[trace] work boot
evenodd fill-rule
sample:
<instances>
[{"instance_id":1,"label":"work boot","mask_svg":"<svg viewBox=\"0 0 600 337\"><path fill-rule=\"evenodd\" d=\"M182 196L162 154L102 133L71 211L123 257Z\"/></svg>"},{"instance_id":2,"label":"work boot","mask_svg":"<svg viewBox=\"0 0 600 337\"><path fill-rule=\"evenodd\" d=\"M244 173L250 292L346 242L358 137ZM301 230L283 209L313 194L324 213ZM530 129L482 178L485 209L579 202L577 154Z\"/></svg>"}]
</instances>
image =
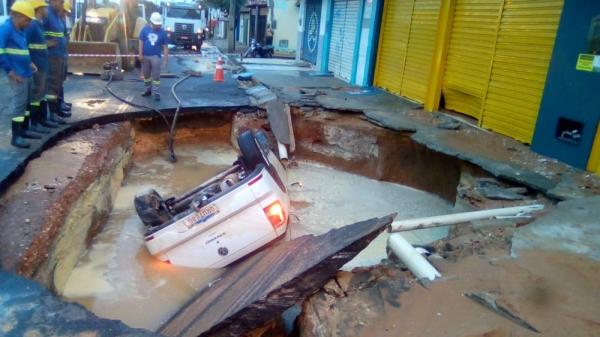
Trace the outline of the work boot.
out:
<instances>
[{"instance_id":1,"label":"work boot","mask_svg":"<svg viewBox=\"0 0 600 337\"><path fill-rule=\"evenodd\" d=\"M158 93L154 93L154 100L156 101L160 101L161 99L161 95Z\"/></svg>"},{"instance_id":2,"label":"work boot","mask_svg":"<svg viewBox=\"0 0 600 337\"><path fill-rule=\"evenodd\" d=\"M50 113L47 102L46 100L40 102L39 112L40 120L39 118L39 123L43 126L49 128L57 128L60 126L57 124L50 120Z\"/></svg>"},{"instance_id":3,"label":"work boot","mask_svg":"<svg viewBox=\"0 0 600 337\"><path fill-rule=\"evenodd\" d=\"M59 125L63 124L67 124L66 123L61 117L60 113L62 113L62 111L60 111L60 103L58 100L54 102L48 101L48 104L49 116L48 120Z\"/></svg>"},{"instance_id":4,"label":"work boot","mask_svg":"<svg viewBox=\"0 0 600 337\"><path fill-rule=\"evenodd\" d=\"M29 130L30 130L34 132L42 134L47 134L51 131L43 127L41 121L42 121L41 112L41 105L30 105L29 109L30 113Z\"/></svg>"},{"instance_id":5,"label":"work boot","mask_svg":"<svg viewBox=\"0 0 600 337\"><path fill-rule=\"evenodd\" d=\"M151 96L151 90L149 89L145 90L141 95L142 97L146 97Z\"/></svg>"},{"instance_id":6,"label":"work boot","mask_svg":"<svg viewBox=\"0 0 600 337\"><path fill-rule=\"evenodd\" d=\"M30 121L30 113L29 111L25 111L25 113L23 117L22 130L21 135L23 138L32 139L41 139L42 135L36 133L30 130L29 131Z\"/></svg>"},{"instance_id":7,"label":"work boot","mask_svg":"<svg viewBox=\"0 0 600 337\"><path fill-rule=\"evenodd\" d=\"M67 118L71 117L72 114L66 110L63 109L64 106L63 103L62 99L58 99L56 103L56 105L55 110L52 110L52 104L51 107L51 111L61 118ZM55 103L51 103L54 104L55 104Z\"/></svg>"},{"instance_id":8,"label":"work boot","mask_svg":"<svg viewBox=\"0 0 600 337\"><path fill-rule=\"evenodd\" d=\"M30 144L22 137L22 134L24 119L23 115L18 117L14 117L12 120L12 132L11 145L21 148L29 148Z\"/></svg>"},{"instance_id":9,"label":"work boot","mask_svg":"<svg viewBox=\"0 0 600 337\"><path fill-rule=\"evenodd\" d=\"M67 112L71 111L72 107L72 105L73 104L64 102L64 100L60 99L61 105L61 109L63 112Z\"/></svg>"}]
</instances>

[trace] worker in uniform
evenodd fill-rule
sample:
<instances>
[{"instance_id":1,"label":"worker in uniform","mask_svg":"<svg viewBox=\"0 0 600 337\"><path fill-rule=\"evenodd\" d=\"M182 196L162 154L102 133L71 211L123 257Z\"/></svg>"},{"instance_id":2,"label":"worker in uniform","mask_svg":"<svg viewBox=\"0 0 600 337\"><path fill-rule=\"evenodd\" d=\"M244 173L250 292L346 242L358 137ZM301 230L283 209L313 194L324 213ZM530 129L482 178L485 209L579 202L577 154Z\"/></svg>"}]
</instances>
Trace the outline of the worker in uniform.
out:
<instances>
[{"instance_id":1,"label":"worker in uniform","mask_svg":"<svg viewBox=\"0 0 600 337\"><path fill-rule=\"evenodd\" d=\"M167 34L162 28L162 16L157 12L153 12L150 18L150 24L145 26L140 33L139 42L139 57L142 67L142 72L144 79L145 89L141 96L149 96L153 95L155 100L160 100L160 95L159 90L160 84L161 62L161 54L165 54L162 63L165 67L168 63L168 45Z\"/></svg>"},{"instance_id":2,"label":"worker in uniform","mask_svg":"<svg viewBox=\"0 0 600 337\"><path fill-rule=\"evenodd\" d=\"M66 49L65 28L65 23L61 16L63 10L63 0L50 0L49 3L47 19L44 22L44 35L46 39L48 48L48 60L49 66L47 84L47 93L46 98L48 109L50 112L51 120L60 124L65 124L65 120L61 119L71 117L71 113L62 110L61 96L64 79L64 73Z\"/></svg>"},{"instance_id":3,"label":"worker in uniform","mask_svg":"<svg viewBox=\"0 0 600 337\"><path fill-rule=\"evenodd\" d=\"M68 69L68 48L70 37L70 33L73 25L71 15L72 9L72 5L70 0L66 0L63 4L63 8L62 17L65 23L65 37L66 45L65 50L64 77L62 89L59 98L61 102L61 109L64 111L71 111L72 104L65 101L64 96L64 83L67 79Z\"/></svg>"},{"instance_id":4,"label":"worker in uniform","mask_svg":"<svg viewBox=\"0 0 600 337\"><path fill-rule=\"evenodd\" d=\"M11 99L12 136L11 145L22 148L27 148L31 146L24 138L31 135L27 134L25 115L28 102L29 81L32 76L37 70L36 66L32 63L25 35L25 29L35 17L33 8L30 3L23 0L14 2L10 9L10 18L5 21L0 27L0 62L2 76L7 76L8 80ZM37 138L41 138L38 134Z\"/></svg>"},{"instance_id":5,"label":"worker in uniform","mask_svg":"<svg viewBox=\"0 0 600 337\"><path fill-rule=\"evenodd\" d=\"M43 0L28 0L35 11L35 18L25 30L25 36L27 40L30 56L32 61L37 68L37 72L33 74L30 84L29 95L29 115L30 119L29 126L30 130L40 133L50 133L46 128L57 128L57 124L47 120L47 111L41 110L41 102L45 99L48 68L48 57L46 40L44 36L43 27L43 22L47 15L47 3Z\"/></svg>"}]
</instances>

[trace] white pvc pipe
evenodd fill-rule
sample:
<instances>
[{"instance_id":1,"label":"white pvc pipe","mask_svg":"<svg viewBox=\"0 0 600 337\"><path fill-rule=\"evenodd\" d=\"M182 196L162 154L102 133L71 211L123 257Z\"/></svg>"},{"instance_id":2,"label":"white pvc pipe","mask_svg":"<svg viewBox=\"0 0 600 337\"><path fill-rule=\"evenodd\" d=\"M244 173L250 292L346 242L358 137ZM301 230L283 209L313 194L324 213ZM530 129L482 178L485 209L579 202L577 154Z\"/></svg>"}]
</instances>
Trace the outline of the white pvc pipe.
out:
<instances>
[{"instance_id":1,"label":"white pvc pipe","mask_svg":"<svg viewBox=\"0 0 600 337\"><path fill-rule=\"evenodd\" d=\"M544 204L536 204L530 205L486 210L470 212L458 213L446 215L412 219L404 220L397 220L392 223L389 232L397 232L428 228L437 227L472 221L488 219L500 217L512 216L519 217L537 211L544 210Z\"/></svg>"},{"instance_id":2,"label":"white pvc pipe","mask_svg":"<svg viewBox=\"0 0 600 337\"><path fill-rule=\"evenodd\" d=\"M280 159L288 159L288 153L285 145L280 142L278 142L278 150Z\"/></svg>"},{"instance_id":3,"label":"white pvc pipe","mask_svg":"<svg viewBox=\"0 0 600 337\"><path fill-rule=\"evenodd\" d=\"M426 279L432 281L437 277L441 277L441 274L400 234L394 233L389 236L387 245L395 255L398 258L402 261L411 272L415 275L418 280Z\"/></svg>"}]
</instances>

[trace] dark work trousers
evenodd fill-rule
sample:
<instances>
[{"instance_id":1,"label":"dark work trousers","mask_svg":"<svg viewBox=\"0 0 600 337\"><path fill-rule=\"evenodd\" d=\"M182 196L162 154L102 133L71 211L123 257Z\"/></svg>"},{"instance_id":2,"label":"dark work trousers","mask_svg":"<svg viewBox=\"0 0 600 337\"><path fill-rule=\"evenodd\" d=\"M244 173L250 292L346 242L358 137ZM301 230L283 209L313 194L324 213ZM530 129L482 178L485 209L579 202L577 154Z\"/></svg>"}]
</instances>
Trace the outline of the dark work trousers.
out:
<instances>
[{"instance_id":1,"label":"dark work trousers","mask_svg":"<svg viewBox=\"0 0 600 337\"><path fill-rule=\"evenodd\" d=\"M49 67L47 83L47 92L46 97L49 102L56 102L61 97L63 84L64 80L64 72L65 56L49 56L48 59L49 63Z\"/></svg>"}]
</instances>

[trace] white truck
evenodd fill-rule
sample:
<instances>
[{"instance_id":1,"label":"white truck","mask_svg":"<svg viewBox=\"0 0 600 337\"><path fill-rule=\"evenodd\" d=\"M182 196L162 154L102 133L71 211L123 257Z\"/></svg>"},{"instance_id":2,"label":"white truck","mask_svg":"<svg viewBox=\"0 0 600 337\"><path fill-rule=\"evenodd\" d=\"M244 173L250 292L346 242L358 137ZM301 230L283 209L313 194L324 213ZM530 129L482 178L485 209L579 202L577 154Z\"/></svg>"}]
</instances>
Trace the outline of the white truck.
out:
<instances>
[{"instance_id":1,"label":"white truck","mask_svg":"<svg viewBox=\"0 0 600 337\"><path fill-rule=\"evenodd\" d=\"M290 201L286 191L287 179L286 171L268 145L264 133L247 131L239 136L238 140L241 156L230 168L201 184L183 195L164 199L154 189L135 196L134 203L137 212L145 227L145 243L149 252L158 259L176 266L199 268L222 268L264 246L280 237L286 232L290 207Z\"/></svg>"},{"instance_id":2,"label":"white truck","mask_svg":"<svg viewBox=\"0 0 600 337\"><path fill-rule=\"evenodd\" d=\"M203 14L201 6L196 4L180 2L163 2L161 7L164 22L163 26L168 35L170 44L182 46L187 49L194 46L199 53L205 36L206 20Z\"/></svg>"}]
</instances>

